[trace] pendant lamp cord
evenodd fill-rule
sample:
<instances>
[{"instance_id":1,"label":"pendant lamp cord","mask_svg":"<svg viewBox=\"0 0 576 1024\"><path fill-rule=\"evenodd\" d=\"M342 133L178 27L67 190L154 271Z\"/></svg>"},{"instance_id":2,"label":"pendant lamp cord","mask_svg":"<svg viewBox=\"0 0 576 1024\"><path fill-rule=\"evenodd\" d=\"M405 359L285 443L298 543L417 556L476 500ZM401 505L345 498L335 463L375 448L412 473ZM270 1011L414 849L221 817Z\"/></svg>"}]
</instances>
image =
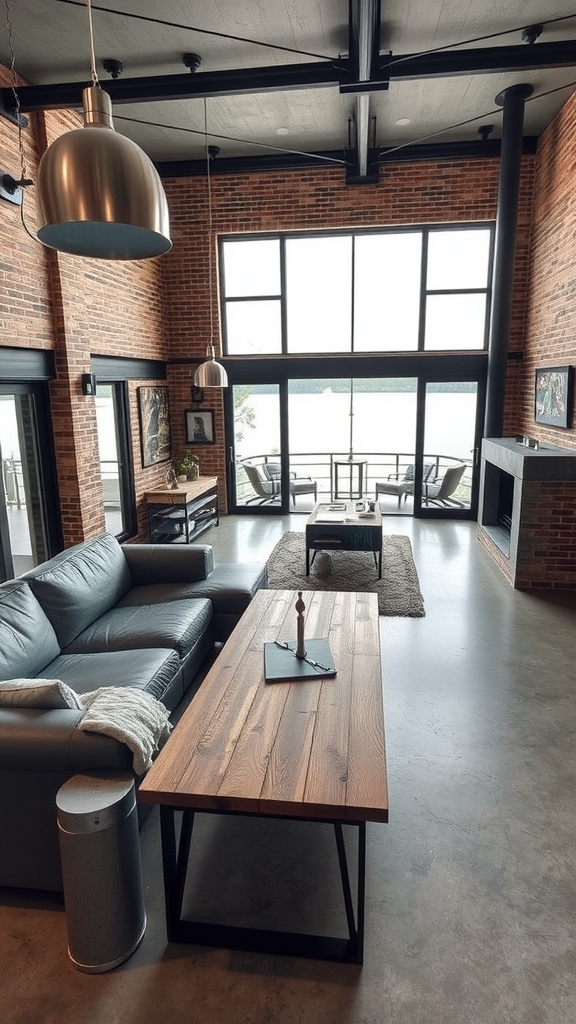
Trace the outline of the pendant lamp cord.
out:
<instances>
[{"instance_id":1,"label":"pendant lamp cord","mask_svg":"<svg viewBox=\"0 0 576 1024\"><path fill-rule=\"evenodd\" d=\"M86 0L89 26L90 47L91 75L92 85L99 88L99 81L96 68L94 41L91 0Z\"/></svg>"},{"instance_id":2,"label":"pendant lamp cord","mask_svg":"<svg viewBox=\"0 0 576 1024\"><path fill-rule=\"evenodd\" d=\"M212 270L212 201L211 186L210 163L210 156L208 142L207 113L207 104L206 97L204 97L204 125L205 147L207 170L208 219L208 257L209 279L209 309L210 331L210 356L214 359L213 309L213 293Z\"/></svg>"}]
</instances>

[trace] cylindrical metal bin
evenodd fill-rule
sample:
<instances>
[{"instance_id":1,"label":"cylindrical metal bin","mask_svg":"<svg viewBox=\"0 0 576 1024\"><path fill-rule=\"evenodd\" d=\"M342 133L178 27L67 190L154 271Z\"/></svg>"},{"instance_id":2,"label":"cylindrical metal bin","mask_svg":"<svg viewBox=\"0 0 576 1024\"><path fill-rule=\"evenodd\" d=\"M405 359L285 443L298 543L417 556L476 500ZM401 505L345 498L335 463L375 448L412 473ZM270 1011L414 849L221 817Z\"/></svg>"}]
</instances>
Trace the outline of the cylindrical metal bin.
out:
<instances>
[{"instance_id":1,"label":"cylindrical metal bin","mask_svg":"<svg viewBox=\"0 0 576 1024\"><path fill-rule=\"evenodd\" d=\"M69 956L77 970L89 973L100 973L112 969L130 957L142 940L146 926L134 777L127 772L101 771L75 775L60 788L56 798L68 939Z\"/></svg>"}]
</instances>

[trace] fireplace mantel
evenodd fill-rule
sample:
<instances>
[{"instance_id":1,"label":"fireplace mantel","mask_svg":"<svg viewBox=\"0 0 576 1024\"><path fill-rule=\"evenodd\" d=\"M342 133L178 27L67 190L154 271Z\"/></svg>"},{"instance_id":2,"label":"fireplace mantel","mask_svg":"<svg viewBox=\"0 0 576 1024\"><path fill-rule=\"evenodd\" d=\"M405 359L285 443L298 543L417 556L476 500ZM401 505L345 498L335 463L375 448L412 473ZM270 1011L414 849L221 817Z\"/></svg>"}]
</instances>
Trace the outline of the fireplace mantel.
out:
<instances>
[{"instance_id":1,"label":"fireplace mantel","mask_svg":"<svg viewBox=\"0 0 576 1024\"><path fill-rule=\"evenodd\" d=\"M537 481L554 480L576 480L576 451L552 445L542 445L538 448L529 447L513 438L499 438L497 439L484 439L482 446L482 458L505 472L520 479Z\"/></svg>"},{"instance_id":2,"label":"fireplace mantel","mask_svg":"<svg viewBox=\"0 0 576 1024\"><path fill-rule=\"evenodd\" d=\"M538 447L530 447L514 438L490 438L483 441L482 452L479 517L479 538L514 586L519 589L542 588L576 588L576 450L546 444ZM499 523L499 498L503 474L507 474L513 484L513 494L510 529L506 530Z\"/></svg>"}]
</instances>

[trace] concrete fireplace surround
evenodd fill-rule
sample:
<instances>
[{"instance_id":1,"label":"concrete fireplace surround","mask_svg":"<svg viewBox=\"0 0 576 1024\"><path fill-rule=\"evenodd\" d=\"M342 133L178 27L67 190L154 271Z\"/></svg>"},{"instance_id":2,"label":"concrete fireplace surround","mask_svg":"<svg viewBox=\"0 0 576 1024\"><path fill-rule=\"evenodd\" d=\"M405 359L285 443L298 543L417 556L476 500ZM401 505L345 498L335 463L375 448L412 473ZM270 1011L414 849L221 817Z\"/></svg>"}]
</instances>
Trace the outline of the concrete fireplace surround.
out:
<instances>
[{"instance_id":1,"label":"concrete fireplace surround","mask_svg":"<svg viewBox=\"0 0 576 1024\"><path fill-rule=\"evenodd\" d=\"M548 588L553 589L576 589L576 451L547 444L534 449L513 438L490 438L483 441L482 448L478 537L516 589ZM507 474L514 479L510 530L499 524L499 497L502 486L502 474Z\"/></svg>"}]
</instances>

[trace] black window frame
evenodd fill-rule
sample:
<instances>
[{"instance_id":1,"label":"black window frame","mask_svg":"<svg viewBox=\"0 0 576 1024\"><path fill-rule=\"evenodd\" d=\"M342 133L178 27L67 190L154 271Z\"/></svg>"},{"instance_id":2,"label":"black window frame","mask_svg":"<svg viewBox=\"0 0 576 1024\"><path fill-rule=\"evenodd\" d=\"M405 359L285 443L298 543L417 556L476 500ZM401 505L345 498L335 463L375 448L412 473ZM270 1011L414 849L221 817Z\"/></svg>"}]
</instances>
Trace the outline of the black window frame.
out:
<instances>
[{"instance_id":1,"label":"black window frame","mask_svg":"<svg viewBox=\"0 0 576 1024\"><path fill-rule=\"evenodd\" d=\"M475 354L487 351L488 345L495 233L495 220L485 221L446 223L442 222L357 229L332 229L301 232L273 232L220 235L218 241L219 255L220 305L222 340L222 350L224 358L276 359L280 357L299 358L323 357L328 358L345 358L350 355L369 356L377 354L387 355L390 350L357 350L354 343L355 259L355 241L358 237L387 234L422 233L422 246L420 276L419 327L416 348L396 350L407 356L423 353L443 353L447 356L455 350L448 349L444 350L425 348L426 312L428 296L433 295L484 294L486 298L486 312L484 326L484 340L482 348L467 349L461 350ZM291 239L329 238L348 237L352 238L350 349L332 353L310 352L294 352L288 350L286 274L286 242ZM428 243L431 233L467 231L471 230L488 230L490 234L487 281L486 288L427 289L426 285L428 262ZM240 244L257 239L277 239L280 247L280 263L281 295L268 295L226 296L224 246L228 244ZM280 300L281 322L281 339L280 352L254 354L229 352L226 309L228 303L264 301Z\"/></svg>"}]
</instances>

